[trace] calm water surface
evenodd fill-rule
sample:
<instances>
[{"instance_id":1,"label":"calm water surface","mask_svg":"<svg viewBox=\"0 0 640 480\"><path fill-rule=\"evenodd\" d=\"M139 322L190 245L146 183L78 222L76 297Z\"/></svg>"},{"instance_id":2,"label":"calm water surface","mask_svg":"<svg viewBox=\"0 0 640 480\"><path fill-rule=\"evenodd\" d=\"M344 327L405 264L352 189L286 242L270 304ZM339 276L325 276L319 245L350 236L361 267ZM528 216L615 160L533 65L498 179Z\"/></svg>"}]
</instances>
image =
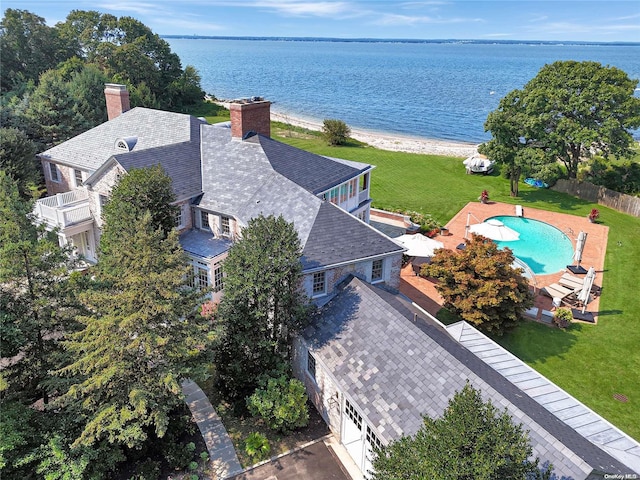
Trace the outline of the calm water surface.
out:
<instances>
[{"instance_id":1,"label":"calm water surface","mask_svg":"<svg viewBox=\"0 0 640 480\"><path fill-rule=\"evenodd\" d=\"M559 60L591 60L623 69L631 78L640 79L640 46L519 44L351 42L263 40L191 39L168 39L172 49L180 56L183 65L194 65L201 75L203 88L217 97L229 99L261 95L274 102L273 110L312 119L338 118L357 128L431 138L476 142L490 139L482 127L488 113L496 108L501 98L513 89L520 88L537 74L542 65Z\"/></svg>"}]
</instances>

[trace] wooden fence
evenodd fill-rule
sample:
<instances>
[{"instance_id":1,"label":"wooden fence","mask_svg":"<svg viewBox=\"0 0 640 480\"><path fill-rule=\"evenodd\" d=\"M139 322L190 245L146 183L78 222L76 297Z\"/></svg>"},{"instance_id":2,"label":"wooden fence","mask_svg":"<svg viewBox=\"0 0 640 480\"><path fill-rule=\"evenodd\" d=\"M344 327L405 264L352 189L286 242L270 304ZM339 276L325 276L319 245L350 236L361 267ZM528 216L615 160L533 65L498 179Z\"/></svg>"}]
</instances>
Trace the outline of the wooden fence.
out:
<instances>
[{"instance_id":1,"label":"wooden fence","mask_svg":"<svg viewBox=\"0 0 640 480\"><path fill-rule=\"evenodd\" d=\"M598 186L588 182L581 182L574 179L568 180L560 178L552 188L553 190L569 194L591 202L596 202L599 204L633 216L640 217L640 198L620 193L606 188L602 186Z\"/></svg>"}]
</instances>

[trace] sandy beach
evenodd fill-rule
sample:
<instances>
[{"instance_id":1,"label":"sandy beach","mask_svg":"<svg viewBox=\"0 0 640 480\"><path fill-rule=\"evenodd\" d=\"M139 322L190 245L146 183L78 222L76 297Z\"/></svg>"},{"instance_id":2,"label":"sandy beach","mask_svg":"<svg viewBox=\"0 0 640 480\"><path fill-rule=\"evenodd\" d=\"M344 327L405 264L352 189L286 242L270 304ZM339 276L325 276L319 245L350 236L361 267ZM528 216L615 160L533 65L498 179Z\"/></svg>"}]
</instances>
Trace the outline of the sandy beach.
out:
<instances>
[{"instance_id":1,"label":"sandy beach","mask_svg":"<svg viewBox=\"0 0 640 480\"><path fill-rule=\"evenodd\" d=\"M351 138L360 141L379 149L391 151L400 151L409 153L439 155L465 158L477 153L477 144L397 135L351 128ZM322 130L322 123L271 110L271 120L318 131ZM219 102L224 108L229 108L229 102Z\"/></svg>"}]
</instances>

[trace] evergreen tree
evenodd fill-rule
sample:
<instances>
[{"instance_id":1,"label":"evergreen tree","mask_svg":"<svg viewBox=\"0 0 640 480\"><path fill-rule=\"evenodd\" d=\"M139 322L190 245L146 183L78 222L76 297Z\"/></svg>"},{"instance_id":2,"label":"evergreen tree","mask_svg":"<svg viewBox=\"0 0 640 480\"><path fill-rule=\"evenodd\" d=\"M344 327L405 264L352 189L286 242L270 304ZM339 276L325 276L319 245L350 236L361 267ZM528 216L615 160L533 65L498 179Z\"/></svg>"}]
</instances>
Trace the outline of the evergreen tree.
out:
<instances>
[{"instance_id":1,"label":"evergreen tree","mask_svg":"<svg viewBox=\"0 0 640 480\"><path fill-rule=\"evenodd\" d=\"M231 398L243 398L254 391L261 376L278 370L290 360L291 337L302 327L307 317L307 302L301 290L301 248L297 233L292 224L286 222L282 216L277 217L271 216L253 218L242 232L242 237L231 249L223 265L225 273L224 295L218 310L218 319L224 330L216 352L216 365L222 388Z\"/></svg>"},{"instance_id":2,"label":"evergreen tree","mask_svg":"<svg viewBox=\"0 0 640 480\"><path fill-rule=\"evenodd\" d=\"M207 322L196 313L201 294L185 287L184 280L188 271L186 253L179 247L177 231L173 230L168 234L157 228L148 211L136 219L135 233L106 255L113 270L98 269L91 288L80 296L90 314L78 318L84 328L71 336L66 345L75 360L57 373L76 380L62 398L61 404L82 410L84 426L73 446L91 446L103 440L130 448L142 446L151 433L161 438L166 431L172 411L182 403L181 381L189 377L197 381L203 379L207 365L204 357L209 340Z\"/></svg>"},{"instance_id":3,"label":"evergreen tree","mask_svg":"<svg viewBox=\"0 0 640 480\"><path fill-rule=\"evenodd\" d=\"M100 252L101 257L99 267L104 270L111 268L111 263L116 257L117 249L126 248L131 236L135 235L138 229L137 220L149 211L153 230L160 229L165 238L175 226L175 220L178 208L171 204L176 200L172 188L172 180L166 174L160 164L149 168L137 169L132 169L125 175L120 178L114 187L110 198L103 209L103 229L100 241Z\"/></svg>"},{"instance_id":4,"label":"evergreen tree","mask_svg":"<svg viewBox=\"0 0 640 480\"><path fill-rule=\"evenodd\" d=\"M39 84L30 97L25 115L35 129L36 140L42 143L45 148L51 147L85 131L92 126L80 113L76 107L77 99L72 96L69 83L65 81L61 73L55 70L48 70L41 75Z\"/></svg>"},{"instance_id":5,"label":"evergreen tree","mask_svg":"<svg viewBox=\"0 0 640 480\"><path fill-rule=\"evenodd\" d=\"M373 480L418 480L428 478L437 478L443 480L523 480L536 477L540 472L537 459L531 462L532 449L527 434L520 425L515 425L506 410L501 413L489 402L483 402L480 392L467 384L462 391L455 393L443 415L435 420L425 416L423 425L414 436L405 436L381 449L373 461Z\"/></svg>"},{"instance_id":6,"label":"evergreen tree","mask_svg":"<svg viewBox=\"0 0 640 480\"><path fill-rule=\"evenodd\" d=\"M466 247L463 251L440 249L434 256L431 263L423 266L420 275L438 278L439 282L436 288L445 301L444 306L485 332L500 335L517 324L521 320L522 312L533 304L533 298L530 292L527 279L511 266L515 259L510 249L499 250L494 242L482 236L473 234L471 240L467 240Z\"/></svg>"},{"instance_id":7,"label":"evergreen tree","mask_svg":"<svg viewBox=\"0 0 640 480\"><path fill-rule=\"evenodd\" d=\"M36 189L40 182L41 178L40 168L35 156L36 152L36 147L27 137L24 133L17 129L13 128L0 128L0 170L3 170L16 181L20 193L23 198L32 198L32 192Z\"/></svg>"},{"instance_id":8,"label":"evergreen tree","mask_svg":"<svg viewBox=\"0 0 640 480\"><path fill-rule=\"evenodd\" d=\"M0 330L2 337L0 347L3 358L19 355L5 371L10 391L15 387L27 399L43 398L47 402L50 390L46 385L50 370L57 368L61 353L60 337L74 328L73 316L76 312L72 298L68 272L71 266L69 258L70 249L59 247L57 235L33 224L32 203L20 198L17 185L0 169Z\"/></svg>"}]
</instances>

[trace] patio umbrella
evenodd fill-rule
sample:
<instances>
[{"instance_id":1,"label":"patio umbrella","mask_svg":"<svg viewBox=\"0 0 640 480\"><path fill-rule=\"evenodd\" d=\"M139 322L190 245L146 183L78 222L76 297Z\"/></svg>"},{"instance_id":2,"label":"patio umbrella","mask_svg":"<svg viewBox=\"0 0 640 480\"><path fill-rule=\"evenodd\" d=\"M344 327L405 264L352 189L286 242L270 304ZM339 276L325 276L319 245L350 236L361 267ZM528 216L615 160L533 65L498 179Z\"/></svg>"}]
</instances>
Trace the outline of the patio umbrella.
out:
<instances>
[{"instance_id":1,"label":"patio umbrella","mask_svg":"<svg viewBox=\"0 0 640 480\"><path fill-rule=\"evenodd\" d=\"M576 241L576 247L575 252L573 258L575 262L576 260L576 265L568 266L568 269L574 273L582 274L587 272L580 264L582 257L583 252L587 237L587 233L581 230Z\"/></svg>"},{"instance_id":2,"label":"patio umbrella","mask_svg":"<svg viewBox=\"0 0 640 480\"><path fill-rule=\"evenodd\" d=\"M505 241L515 241L519 239L520 234L516 231L506 226L500 221L496 219L490 219L481 223L472 225L469 227L469 231L486 237L492 240Z\"/></svg>"},{"instance_id":3,"label":"patio umbrella","mask_svg":"<svg viewBox=\"0 0 640 480\"><path fill-rule=\"evenodd\" d=\"M408 249L405 253L406 255L414 257L431 257L434 255L434 251L439 248L444 248L444 244L440 242L427 237L421 234L405 234L392 240L400 245Z\"/></svg>"},{"instance_id":4,"label":"patio umbrella","mask_svg":"<svg viewBox=\"0 0 640 480\"><path fill-rule=\"evenodd\" d=\"M590 300L590 294L594 281L596 275L594 267L590 267L584 279L582 288L578 294L577 298L583 305L582 312L584 315L586 307Z\"/></svg>"}]
</instances>

